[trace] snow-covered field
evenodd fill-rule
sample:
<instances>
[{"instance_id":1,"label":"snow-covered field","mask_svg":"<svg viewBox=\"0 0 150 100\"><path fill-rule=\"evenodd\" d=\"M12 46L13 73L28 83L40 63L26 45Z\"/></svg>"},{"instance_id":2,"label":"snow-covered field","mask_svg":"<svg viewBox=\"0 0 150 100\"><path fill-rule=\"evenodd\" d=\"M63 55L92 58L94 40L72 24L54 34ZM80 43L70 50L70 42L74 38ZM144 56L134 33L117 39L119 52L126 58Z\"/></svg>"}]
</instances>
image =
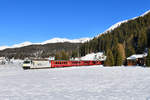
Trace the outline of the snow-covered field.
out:
<instances>
[{"instance_id":1,"label":"snow-covered field","mask_svg":"<svg viewBox=\"0 0 150 100\"><path fill-rule=\"evenodd\" d=\"M21 67L21 64L10 64L8 65L0 65L0 100L150 100L150 68L134 67L112 67L114 68L109 67L95 66L73 67L67 68L47 69L27 70L24 71Z\"/></svg>"}]
</instances>

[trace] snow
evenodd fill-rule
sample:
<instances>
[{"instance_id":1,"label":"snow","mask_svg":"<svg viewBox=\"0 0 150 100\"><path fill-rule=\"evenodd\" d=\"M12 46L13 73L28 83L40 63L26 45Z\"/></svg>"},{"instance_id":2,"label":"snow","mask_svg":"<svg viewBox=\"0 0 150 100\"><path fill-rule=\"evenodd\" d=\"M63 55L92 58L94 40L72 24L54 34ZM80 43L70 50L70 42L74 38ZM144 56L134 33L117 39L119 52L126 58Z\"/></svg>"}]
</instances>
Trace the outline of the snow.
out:
<instances>
[{"instance_id":1,"label":"snow","mask_svg":"<svg viewBox=\"0 0 150 100\"><path fill-rule=\"evenodd\" d=\"M113 30L118 27L123 23L127 22L129 20L126 20L119 22L113 25L104 32L105 33Z\"/></svg>"},{"instance_id":2,"label":"snow","mask_svg":"<svg viewBox=\"0 0 150 100\"><path fill-rule=\"evenodd\" d=\"M147 11L143 14L140 16L142 17L148 14L149 12L150 14L150 10Z\"/></svg>"},{"instance_id":3,"label":"snow","mask_svg":"<svg viewBox=\"0 0 150 100\"><path fill-rule=\"evenodd\" d=\"M76 43L82 43L86 42L90 40L90 38L86 38L76 39L71 40L66 38L53 38L53 39L45 41L46 42L41 43L41 44L54 43L61 43L65 42Z\"/></svg>"},{"instance_id":4,"label":"snow","mask_svg":"<svg viewBox=\"0 0 150 100\"><path fill-rule=\"evenodd\" d=\"M27 41L19 44L15 44L11 46L0 46L0 50L4 50L8 48L18 48L31 45L42 45L50 43L61 43L65 42L74 43L82 43L86 42L90 40L90 38L84 38L69 40L71 39L61 38L54 38L49 40L48 40L41 43L34 43Z\"/></svg>"},{"instance_id":5,"label":"snow","mask_svg":"<svg viewBox=\"0 0 150 100\"><path fill-rule=\"evenodd\" d=\"M135 54L127 58L129 60L134 59L143 58L147 56L147 54Z\"/></svg>"},{"instance_id":6,"label":"snow","mask_svg":"<svg viewBox=\"0 0 150 100\"><path fill-rule=\"evenodd\" d=\"M32 45L32 43L27 41L28 42L25 42L18 44L13 45L11 48L18 48L26 46Z\"/></svg>"},{"instance_id":7,"label":"snow","mask_svg":"<svg viewBox=\"0 0 150 100\"><path fill-rule=\"evenodd\" d=\"M112 67L92 66L75 67L63 68L47 69L27 70L23 70L21 67L21 63L16 61L14 64L4 65L0 65L0 100L150 100L150 68L134 67Z\"/></svg>"},{"instance_id":8,"label":"snow","mask_svg":"<svg viewBox=\"0 0 150 100\"><path fill-rule=\"evenodd\" d=\"M96 60L105 61L106 60L106 56L104 56L103 52L100 52L96 53L91 53L84 56L79 59L81 60L85 60L83 61L88 60L86 61L92 60Z\"/></svg>"},{"instance_id":9,"label":"snow","mask_svg":"<svg viewBox=\"0 0 150 100\"><path fill-rule=\"evenodd\" d=\"M8 46L2 46L1 45L0 50L3 50L10 47Z\"/></svg>"}]
</instances>

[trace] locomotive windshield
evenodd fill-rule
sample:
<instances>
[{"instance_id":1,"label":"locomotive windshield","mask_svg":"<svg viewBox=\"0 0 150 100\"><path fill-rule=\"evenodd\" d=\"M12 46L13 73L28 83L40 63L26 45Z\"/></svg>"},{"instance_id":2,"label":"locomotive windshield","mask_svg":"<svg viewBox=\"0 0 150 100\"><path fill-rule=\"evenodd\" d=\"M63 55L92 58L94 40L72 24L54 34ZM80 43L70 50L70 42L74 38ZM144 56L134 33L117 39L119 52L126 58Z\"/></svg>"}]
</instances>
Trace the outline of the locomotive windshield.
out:
<instances>
[{"instance_id":1,"label":"locomotive windshield","mask_svg":"<svg viewBox=\"0 0 150 100\"><path fill-rule=\"evenodd\" d=\"M24 64L30 64L30 61L24 61Z\"/></svg>"}]
</instances>

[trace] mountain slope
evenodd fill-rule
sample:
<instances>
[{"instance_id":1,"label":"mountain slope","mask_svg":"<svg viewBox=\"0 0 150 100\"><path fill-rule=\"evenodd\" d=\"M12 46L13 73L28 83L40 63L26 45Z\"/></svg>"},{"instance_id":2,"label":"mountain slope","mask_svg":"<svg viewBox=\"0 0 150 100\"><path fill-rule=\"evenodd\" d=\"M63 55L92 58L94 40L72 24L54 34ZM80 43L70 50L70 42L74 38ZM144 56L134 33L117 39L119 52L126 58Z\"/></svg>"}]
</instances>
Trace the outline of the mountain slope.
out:
<instances>
[{"instance_id":1,"label":"mountain slope","mask_svg":"<svg viewBox=\"0 0 150 100\"><path fill-rule=\"evenodd\" d=\"M127 57L135 53L143 53L146 49L150 47L150 11L147 11L147 12L140 16L126 21L120 22L116 24L107 30L102 34L101 34L97 37L90 41L81 45L80 49L80 53L83 55L87 54L88 53L94 52L103 51L107 52L108 50L112 50L112 51L114 55L115 56L117 46L120 45L122 46L125 51L125 56Z\"/></svg>"},{"instance_id":2,"label":"mountain slope","mask_svg":"<svg viewBox=\"0 0 150 100\"><path fill-rule=\"evenodd\" d=\"M140 17L142 17L148 14L149 12L150 14L150 10L147 11L143 14L137 17L131 18L133 19L125 20L121 21L116 23L110 27L104 32L99 34L97 37L101 35L112 31L118 27L122 24L127 22L131 20L134 20Z\"/></svg>"}]
</instances>

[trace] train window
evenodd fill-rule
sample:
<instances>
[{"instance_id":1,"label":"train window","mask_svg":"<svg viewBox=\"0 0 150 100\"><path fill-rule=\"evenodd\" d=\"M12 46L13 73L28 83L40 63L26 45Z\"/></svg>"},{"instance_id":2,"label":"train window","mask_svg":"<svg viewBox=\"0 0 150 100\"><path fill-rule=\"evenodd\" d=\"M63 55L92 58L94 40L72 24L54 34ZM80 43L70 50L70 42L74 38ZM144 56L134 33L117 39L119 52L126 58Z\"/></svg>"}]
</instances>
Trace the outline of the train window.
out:
<instances>
[{"instance_id":1,"label":"train window","mask_svg":"<svg viewBox=\"0 0 150 100\"><path fill-rule=\"evenodd\" d=\"M73 64L77 64L77 62L73 62Z\"/></svg>"},{"instance_id":2,"label":"train window","mask_svg":"<svg viewBox=\"0 0 150 100\"><path fill-rule=\"evenodd\" d=\"M68 62L61 61L58 61L54 62L54 64L67 64Z\"/></svg>"},{"instance_id":3,"label":"train window","mask_svg":"<svg viewBox=\"0 0 150 100\"><path fill-rule=\"evenodd\" d=\"M55 63L58 64L59 64L59 62Z\"/></svg>"},{"instance_id":4,"label":"train window","mask_svg":"<svg viewBox=\"0 0 150 100\"><path fill-rule=\"evenodd\" d=\"M96 64L95 60L94 62L93 60L93 64Z\"/></svg>"},{"instance_id":5,"label":"train window","mask_svg":"<svg viewBox=\"0 0 150 100\"><path fill-rule=\"evenodd\" d=\"M87 64L87 62L84 62L84 64Z\"/></svg>"}]
</instances>

